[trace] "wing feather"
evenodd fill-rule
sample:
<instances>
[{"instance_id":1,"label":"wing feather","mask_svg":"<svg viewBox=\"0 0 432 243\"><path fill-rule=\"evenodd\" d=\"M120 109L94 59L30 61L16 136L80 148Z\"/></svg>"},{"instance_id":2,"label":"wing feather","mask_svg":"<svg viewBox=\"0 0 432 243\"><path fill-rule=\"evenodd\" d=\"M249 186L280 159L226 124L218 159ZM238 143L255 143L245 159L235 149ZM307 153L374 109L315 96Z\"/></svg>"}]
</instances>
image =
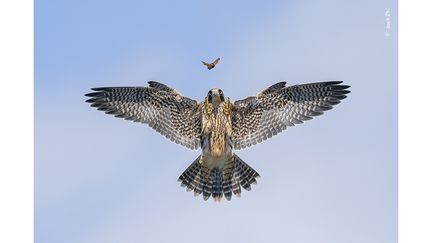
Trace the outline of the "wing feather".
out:
<instances>
[{"instance_id":1,"label":"wing feather","mask_svg":"<svg viewBox=\"0 0 432 243\"><path fill-rule=\"evenodd\" d=\"M235 149L242 149L253 145L263 141L281 132L291 126L302 123L324 113L324 111L332 109L334 105L338 104L341 100L347 98L346 94L351 93L347 89L351 86L341 85L342 81L329 81L297 85L286 87L286 82L281 82L271 86L258 94L258 95L234 102L232 121L233 131L232 137L233 143Z\"/></svg>"},{"instance_id":2,"label":"wing feather","mask_svg":"<svg viewBox=\"0 0 432 243\"><path fill-rule=\"evenodd\" d=\"M153 81L149 81L149 87L107 87L93 88L93 92L85 95L91 98L86 101L92 104L91 106L119 118L147 124L158 132L174 142L192 149L197 149L199 146L201 127L201 119L199 109L199 105L196 101L181 95L178 91L163 84Z\"/></svg>"}]
</instances>

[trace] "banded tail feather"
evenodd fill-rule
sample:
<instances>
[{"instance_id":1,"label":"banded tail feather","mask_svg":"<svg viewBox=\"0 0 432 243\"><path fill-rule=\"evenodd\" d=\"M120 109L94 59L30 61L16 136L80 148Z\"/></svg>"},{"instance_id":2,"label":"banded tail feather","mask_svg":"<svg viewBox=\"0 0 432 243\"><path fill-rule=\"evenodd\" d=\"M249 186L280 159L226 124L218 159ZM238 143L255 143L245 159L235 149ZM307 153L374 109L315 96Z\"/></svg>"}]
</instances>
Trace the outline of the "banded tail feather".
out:
<instances>
[{"instance_id":1,"label":"banded tail feather","mask_svg":"<svg viewBox=\"0 0 432 243\"><path fill-rule=\"evenodd\" d=\"M248 191L251 190L251 185L257 183L256 179L260 177L258 173L241 159L237 155L233 154L233 163L230 163L222 169L214 168L210 171L207 167L202 165L201 160L201 155L182 173L178 179L182 187L186 187L186 191L193 191L195 196L202 194L205 201L211 196L216 201L220 201L224 196L229 202L233 194L239 197L241 196L241 187Z\"/></svg>"}]
</instances>

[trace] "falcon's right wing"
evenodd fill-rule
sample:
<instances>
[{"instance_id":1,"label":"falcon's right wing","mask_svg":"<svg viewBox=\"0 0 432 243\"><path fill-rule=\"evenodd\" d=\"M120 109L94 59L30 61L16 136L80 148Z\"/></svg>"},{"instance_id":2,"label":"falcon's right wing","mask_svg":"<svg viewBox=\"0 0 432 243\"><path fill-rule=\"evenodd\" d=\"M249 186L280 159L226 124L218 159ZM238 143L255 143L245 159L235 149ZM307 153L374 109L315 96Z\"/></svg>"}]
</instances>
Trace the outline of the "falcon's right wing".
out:
<instances>
[{"instance_id":1,"label":"falcon's right wing","mask_svg":"<svg viewBox=\"0 0 432 243\"><path fill-rule=\"evenodd\" d=\"M91 97L87 102L91 103L91 107L97 107L97 109L124 119L148 124L151 127L172 141L192 149L196 149L200 147L201 119L199 105L196 101L183 96L178 92L172 88L158 82L150 81L148 87L109 87L93 88L93 92L85 95Z\"/></svg>"}]
</instances>

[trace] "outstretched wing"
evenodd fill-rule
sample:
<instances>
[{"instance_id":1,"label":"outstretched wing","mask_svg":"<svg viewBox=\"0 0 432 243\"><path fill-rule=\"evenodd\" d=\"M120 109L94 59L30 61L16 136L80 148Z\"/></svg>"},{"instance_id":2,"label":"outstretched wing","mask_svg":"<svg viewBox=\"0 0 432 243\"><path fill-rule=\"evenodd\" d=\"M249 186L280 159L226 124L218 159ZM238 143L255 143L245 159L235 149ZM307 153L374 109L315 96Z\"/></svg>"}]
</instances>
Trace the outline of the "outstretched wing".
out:
<instances>
[{"instance_id":1,"label":"outstretched wing","mask_svg":"<svg viewBox=\"0 0 432 243\"><path fill-rule=\"evenodd\" d=\"M201 123L199 105L196 101L183 96L174 89L158 82L150 81L148 87L109 87L93 88L93 92L85 95L93 98L88 99L87 102L91 103L91 107L97 107L97 109L124 119L148 124L151 127L172 141L192 149L197 149L200 143Z\"/></svg>"},{"instance_id":2,"label":"outstretched wing","mask_svg":"<svg viewBox=\"0 0 432 243\"><path fill-rule=\"evenodd\" d=\"M218 58L215 60L214 61L212 64L215 65L220 61L220 58Z\"/></svg>"},{"instance_id":3,"label":"outstretched wing","mask_svg":"<svg viewBox=\"0 0 432 243\"><path fill-rule=\"evenodd\" d=\"M331 109L343 99L350 92L347 85L341 85L342 81L331 81L327 82L321 82L285 87L286 82L280 82L266 89L257 95L238 101L234 103L232 119L232 140L235 149L241 149L261 142L279 133L287 128L311 119L315 116L323 114L324 111Z\"/></svg>"}]
</instances>

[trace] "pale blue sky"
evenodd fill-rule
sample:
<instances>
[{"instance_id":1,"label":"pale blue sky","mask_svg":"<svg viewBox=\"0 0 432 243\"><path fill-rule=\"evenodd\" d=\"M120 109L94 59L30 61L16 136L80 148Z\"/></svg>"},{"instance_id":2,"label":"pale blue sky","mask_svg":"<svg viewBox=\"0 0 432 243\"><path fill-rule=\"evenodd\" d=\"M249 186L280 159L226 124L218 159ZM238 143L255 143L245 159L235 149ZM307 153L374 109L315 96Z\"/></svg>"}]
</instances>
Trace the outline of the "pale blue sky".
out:
<instances>
[{"instance_id":1,"label":"pale blue sky","mask_svg":"<svg viewBox=\"0 0 432 243\"><path fill-rule=\"evenodd\" d=\"M341 0L311 1L228 1L56 1L40 0L35 2L35 144L36 148L35 185L35 237L37 243L194 242L212 242L377 243L397 242L397 42L396 1L346 1ZM144 125L108 116L88 106L83 95L98 86L146 85L146 80L157 80L174 87L188 97L201 100L210 88L219 87L233 100L255 94L273 83L284 80L291 84L324 80L343 80L352 87L350 97L323 116L286 131L263 143L236 153L260 173L261 178L251 191L228 202L217 203L196 198L179 185L177 178L200 153L176 145ZM221 63L209 72L199 61L221 57ZM391 37L385 37L385 10L391 8Z\"/></svg>"}]
</instances>

